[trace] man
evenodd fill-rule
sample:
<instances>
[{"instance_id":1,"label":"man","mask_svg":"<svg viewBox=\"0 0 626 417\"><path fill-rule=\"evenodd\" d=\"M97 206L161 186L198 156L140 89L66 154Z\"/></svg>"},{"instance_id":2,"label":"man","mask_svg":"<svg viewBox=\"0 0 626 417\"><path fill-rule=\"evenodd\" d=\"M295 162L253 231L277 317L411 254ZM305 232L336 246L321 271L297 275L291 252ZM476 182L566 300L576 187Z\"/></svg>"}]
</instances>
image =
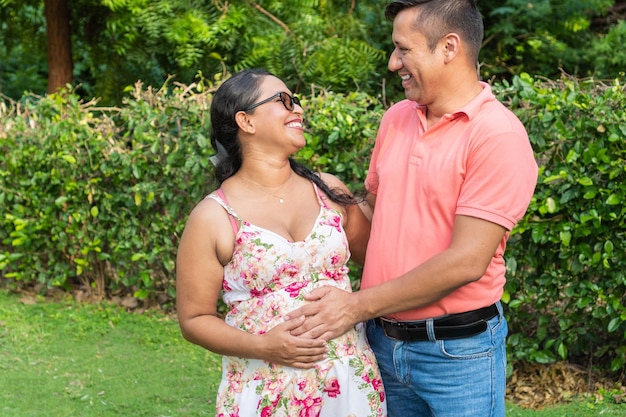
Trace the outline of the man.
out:
<instances>
[{"instance_id":1,"label":"man","mask_svg":"<svg viewBox=\"0 0 626 417\"><path fill-rule=\"evenodd\" d=\"M478 80L477 65L483 34L483 22L474 0L405 0L388 3L385 16L393 21L392 39L395 46L387 65L399 75L407 98L391 107L382 118L367 177L368 202L373 209L372 226L360 292L347 293L328 287L317 289L306 297L313 302L289 315L308 317L302 327L291 334L307 334L328 339L341 334L356 323L367 320L368 339L377 356L387 394L389 416L485 417L505 415L506 322L500 302L505 282L504 250L509 233L527 209L537 181L537 167L526 131L518 119L496 100L489 85Z\"/></svg>"}]
</instances>

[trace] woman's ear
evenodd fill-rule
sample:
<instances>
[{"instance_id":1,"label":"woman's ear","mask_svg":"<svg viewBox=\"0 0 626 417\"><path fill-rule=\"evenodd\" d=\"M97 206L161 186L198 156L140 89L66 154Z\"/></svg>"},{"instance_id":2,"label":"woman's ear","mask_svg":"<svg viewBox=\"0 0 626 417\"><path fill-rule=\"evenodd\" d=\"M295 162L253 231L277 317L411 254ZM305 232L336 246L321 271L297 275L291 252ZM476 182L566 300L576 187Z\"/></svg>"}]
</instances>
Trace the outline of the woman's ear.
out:
<instances>
[{"instance_id":1,"label":"woman's ear","mask_svg":"<svg viewBox=\"0 0 626 417\"><path fill-rule=\"evenodd\" d=\"M246 133L251 134L255 133L255 128L254 124L247 113L243 111L236 112L235 118L236 122L241 130Z\"/></svg>"}]
</instances>

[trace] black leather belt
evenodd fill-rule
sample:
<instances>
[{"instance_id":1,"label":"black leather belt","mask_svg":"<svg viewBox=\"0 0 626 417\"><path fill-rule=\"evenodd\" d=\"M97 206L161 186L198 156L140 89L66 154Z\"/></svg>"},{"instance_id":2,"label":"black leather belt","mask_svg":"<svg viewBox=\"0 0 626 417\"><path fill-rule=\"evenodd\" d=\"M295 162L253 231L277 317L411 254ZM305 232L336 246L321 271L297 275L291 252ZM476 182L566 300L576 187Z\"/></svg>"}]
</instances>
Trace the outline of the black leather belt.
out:
<instances>
[{"instance_id":1,"label":"black leather belt","mask_svg":"<svg viewBox=\"0 0 626 417\"><path fill-rule=\"evenodd\" d=\"M454 339L466 337L481 333L487 329L487 325L486 321L494 317L499 314L496 304L479 309L467 312L443 316L433 320L434 334L436 339ZM374 322L383 329L384 333L389 337L397 340L406 341L424 341L429 340L426 327L426 320L406 322L401 322L387 319L383 317L374 318Z\"/></svg>"}]
</instances>

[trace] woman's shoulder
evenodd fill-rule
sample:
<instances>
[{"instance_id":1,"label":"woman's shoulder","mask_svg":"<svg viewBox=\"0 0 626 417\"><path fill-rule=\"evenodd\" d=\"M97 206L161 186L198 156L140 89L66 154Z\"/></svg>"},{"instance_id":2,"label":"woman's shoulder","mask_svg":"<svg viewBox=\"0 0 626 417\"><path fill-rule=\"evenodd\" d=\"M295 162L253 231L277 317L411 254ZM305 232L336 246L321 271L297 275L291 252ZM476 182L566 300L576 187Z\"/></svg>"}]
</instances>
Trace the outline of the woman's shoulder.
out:
<instances>
[{"instance_id":1,"label":"woman's shoulder","mask_svg":"<svg viewBox=\"0 0 626 417\"><path fill-rule=\"evenodd\" d=\"M213 252L224 266L231 257L234 244L234 234L229 220L227 211L215 199L207 197L197 203L191 211L187 220L181 240L181 246L183 241L188 242L183 246L188 249L192 247L200 247L210 257Z\"/></svg>"},{"instance_id":2,"label":"woman's shoulder","mask_svg":"<svg viewBox=\"0 0 626 417\"><path fill-rule=\"evenodd\" d=\"M337 188L345 192L349 192L349 191L346 185L336 176L332 174L324 172L320 172L319 175L322 180L332 189L333 188Z\"/></svg>"},{"instance_id":3,"label":"woman's shoulder","mask_svg":"<svg viewBox=\"0 0 626 417\"><path fill-rule=\"evenodd\" d=\"M189 218L197 222L210 226L216 222L222 222L226 216L227 218L226 205L215 191L206 196L204 199L197 203L191 212Z\"/></svg>"}]
</instances>

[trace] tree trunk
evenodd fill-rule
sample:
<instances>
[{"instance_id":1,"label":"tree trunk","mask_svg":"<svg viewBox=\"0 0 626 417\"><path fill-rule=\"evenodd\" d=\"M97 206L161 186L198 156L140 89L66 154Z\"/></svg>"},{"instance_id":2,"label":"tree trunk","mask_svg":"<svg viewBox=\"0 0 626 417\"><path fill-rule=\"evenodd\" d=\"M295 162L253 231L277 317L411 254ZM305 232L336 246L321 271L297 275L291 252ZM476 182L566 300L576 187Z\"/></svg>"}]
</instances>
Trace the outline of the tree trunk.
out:
<instances>
[{"instance_id":1,"label":"tree trunk","mask_svg":"<svg viewBox=\"0 0 626 417\"><path fill-rule=\"evenodd\" d=\"M44 4L47 29L48 84L48 93L53 93L69 84L73 83L73 65L71 47L71 42L68 0L45 0Z\"/></svg>"}]
</instances>

